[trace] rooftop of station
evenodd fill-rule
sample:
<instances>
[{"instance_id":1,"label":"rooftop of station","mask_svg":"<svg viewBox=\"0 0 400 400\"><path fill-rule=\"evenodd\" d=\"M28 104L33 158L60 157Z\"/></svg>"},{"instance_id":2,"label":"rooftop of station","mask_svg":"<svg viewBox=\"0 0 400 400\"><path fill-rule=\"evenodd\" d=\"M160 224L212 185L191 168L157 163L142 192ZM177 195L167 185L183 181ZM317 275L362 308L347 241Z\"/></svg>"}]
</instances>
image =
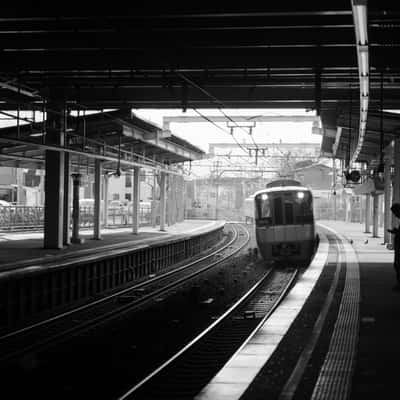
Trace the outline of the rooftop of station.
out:
<instances>
[{"instance_id":1,"label":"rooftop of station","mask_svg":"<svg viewBox=\"0 0 400 400\"><path fill-rule=\"evenodd\" d=\"M294 10L289 3L264 3L255 7L231 3L222 9L217 5L186 4L177 6L170 3L156 8L142 4L114 8L110 15L109 7L59 9L55 7L26 6L23 10L5 9L1 21L3 55L0 78L1 110L37 110L54 101L63 102L70 108L92 109L151 108L155 109L222 108L302 108L316 111L325 130L342 127L341 141L337 144L336 157L347 157L346 123L350 107L354 126L354 140L352 146L352 161L369 161L375 145L374 127L369 127L364 145L364 124L375 126L376 113L382 108L382 99L386 109L399 109L400 66L396 51L398 44L399 8L393 2L339 1L328 0L323 2L311 1L298 4ZM325 153L331 152L332 131L321 148ZM385 138L393 117L385 113ZM155 150L148 147L150 154Z\"/></svg>"},{"instance_id":2,"label":"rooftop of station","mask_svg":"<svg viewBox=\"0 0 400 400\"><path fill-rule=\"evenodd\" d=\"M46 149L67 149L74 157L73 163L79 163L78 157L92 155L91 164L93 164L95 156L109 161L108 168L114 168L119 156L122 167L129 162L152 167L156 165L160 166L174 164L203 158L205 154L202 150L176 135L136 116L130 109L124 109L90 114L64 115L59 111L52 111L47 120L12 126L0 129L0 165L9 166L42 169L44 164ZM64 143L58 143L60 131L65 133ZM60 127L60 121L64 117L64 126Z\"/></svg>"},{"instance_id":3,"label":"rooftop of station","mask_svg":"<svg viewBox=\"0 0 400 400\"><path fill-rule=\"evenodd\" d=\"M348 109L347 111L334 116L324 116L321 149L322 154L330 157L334 157L345 160L353 153L356 143L357 132L359 121L359 115L356 111L351 114ZM399 137L400 121L400 114L392 112L387 112L373 111L368 113L368 118L363 145L358 158L358 162L365 162L373 166L379 163L382 151L395 139Z\"/></svg>"}]
</instances>

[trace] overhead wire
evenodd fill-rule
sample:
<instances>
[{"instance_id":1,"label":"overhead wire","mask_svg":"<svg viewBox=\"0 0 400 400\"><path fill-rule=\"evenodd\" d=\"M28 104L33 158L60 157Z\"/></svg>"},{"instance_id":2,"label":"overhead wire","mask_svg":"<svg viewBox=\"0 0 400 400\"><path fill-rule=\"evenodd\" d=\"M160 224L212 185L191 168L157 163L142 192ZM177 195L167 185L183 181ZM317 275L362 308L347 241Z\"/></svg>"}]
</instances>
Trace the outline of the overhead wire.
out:
<instances>
[{"instance_id":1,"label":"overhead wire","mask_svg":"<svg viewBox=\"0 0 400 400\"><path fill-rule=\"evenodd\" d=\"M223 131L225 133L231 136L238 146L248 155L248 151L237 141L237 139L226 130L217 124L209 118L201 113L196 108L192 107L193 110L199 115L206 120L211 123L219 129Z\"/></svg>"},{"instance_id":2,"label":"overhead wire","mask_svg":"<svg viewBox=\"0 0 400 400\"><path fill-rule=\"evenodd\" d=\"M258 150L258 146L251 134L250 134L231 117L225 113L221 107L227 108L225 104L201 86L196 83L189 78L185 75L180 72L175 70L174 72L182 79L189 84L199 90L204 94L213 100L218 106L217 108L224 116L226 118L233 123L239 128L243 130L245 133L249 134L253 142ZM233 138L233 133L231 135Z\"/></svg>"}]
</instances>

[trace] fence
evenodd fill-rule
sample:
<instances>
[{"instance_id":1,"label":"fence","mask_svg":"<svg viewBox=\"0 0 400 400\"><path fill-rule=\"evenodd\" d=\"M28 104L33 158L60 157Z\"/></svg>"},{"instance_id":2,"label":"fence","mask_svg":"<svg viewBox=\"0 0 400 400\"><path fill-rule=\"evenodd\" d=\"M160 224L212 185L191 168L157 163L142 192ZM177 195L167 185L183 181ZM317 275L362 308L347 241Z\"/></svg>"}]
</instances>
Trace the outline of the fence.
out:
<instances>
[{"instance_id":1,"label":"fence","mask_svg":"<svg viewBox=\"0 0 400 400\"><path fill-rule=\"evenodd\" d=\"M44 223L44 207L30 206L0 206L0 231L26 230L33 229L43 229ZM132 208L120 208L110 207L108 210L108 218L107 225L112 227L121 226L132 224L133 218L133 212ZM90 227L94 225L94 208L89 206L80 206L80 228ZM139 225L144 226L151 224L151 208L147 207L140 207L139 214ZM103 221L103 215L101 215L101 221Z\"/></svg>"}]
</instances>

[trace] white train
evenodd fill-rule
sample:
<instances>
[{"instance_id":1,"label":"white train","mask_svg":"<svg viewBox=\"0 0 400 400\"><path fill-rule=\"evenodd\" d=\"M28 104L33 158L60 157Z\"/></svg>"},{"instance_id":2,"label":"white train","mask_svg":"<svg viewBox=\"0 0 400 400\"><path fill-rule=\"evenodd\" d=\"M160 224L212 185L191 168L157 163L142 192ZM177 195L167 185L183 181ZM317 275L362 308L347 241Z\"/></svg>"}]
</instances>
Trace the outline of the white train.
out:
<instances>
[{"instance_id":1,"label":"white train","mask_svg":"<svg viewBox=\"0 0 400 400\"><path fill-rule=\"evenodd\" d=\"M298 181L285 179L286 180L278 180L267 184L266 189L258 191L254 195L256 240L260 251L264 259L268 261L274 261L309 262L316 248L318 240L315 230L315 225L313 211L313 199L311 190L303 186Z\"/></svg>"}]
</instances>

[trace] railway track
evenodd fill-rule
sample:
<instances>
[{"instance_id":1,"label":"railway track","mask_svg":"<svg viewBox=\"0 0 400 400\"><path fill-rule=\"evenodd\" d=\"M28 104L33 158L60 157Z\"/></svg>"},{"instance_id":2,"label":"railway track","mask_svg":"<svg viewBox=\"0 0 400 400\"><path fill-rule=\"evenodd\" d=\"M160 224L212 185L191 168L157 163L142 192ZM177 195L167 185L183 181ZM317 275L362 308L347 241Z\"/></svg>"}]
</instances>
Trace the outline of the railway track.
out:
<instances>
[{"instance_id":1,"label":"railway track","mask_svg":"<svg viewBox=\"0 0 400 400\"><path fill-rule=\"evenodd\" d=\"M274 269L269 271L223 315L188 344L151 373L120 396L118 400L143 399L186 399L193 398L208 382L228 360L269 317L290 289L298 273L298 269L286 269L278 270Z\"/></svg>"},{"instance_id":2,"label":"railway track","mask_svg":"<svg viewBox=\"0 0 400 400\"><path fill-rule=\"evenodd\" d=\"M231 224L233 234L231 240L222 247L211 253L194 261L185 264L161 275L152 277L147 280L76 308L15 331L0 335L0 361L5 361L31 352L35 352L47 347L52 346L72 336L89 330L118 318L122 318L125 314L143 306L150 301L173 290L188 281L233 256L246 246L250 238L249 232L243 226Z\"/></svg>"}]
</instances>

